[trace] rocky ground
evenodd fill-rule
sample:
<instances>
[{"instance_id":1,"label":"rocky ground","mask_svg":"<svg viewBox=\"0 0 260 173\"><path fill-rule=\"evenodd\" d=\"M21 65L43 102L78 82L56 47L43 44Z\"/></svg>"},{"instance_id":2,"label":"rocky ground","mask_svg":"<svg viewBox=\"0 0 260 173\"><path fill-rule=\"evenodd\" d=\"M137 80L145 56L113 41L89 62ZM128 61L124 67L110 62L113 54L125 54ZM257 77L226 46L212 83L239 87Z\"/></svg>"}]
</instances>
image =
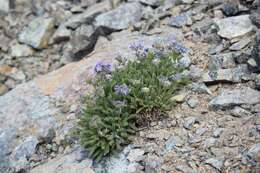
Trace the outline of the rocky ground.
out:
<instances>
[{"instance_id":1,"label":"rocky ground","mask_svg":"<svg viewBox=\"0 0 260 173\"><path fill-rule=\"evenodd\" d=\"M37 173L140 173L144 172L149 173L192 173L225 172L229 173L260 172L260 25L260 0L129 0L125 1L87 0L0 0L0 128L0 173L28 172ZM93 69L96 63L100 61L114 62L118 55L130 58L134 56L132 51L128 48L131 43L142 40L147 47L159 39L169 41L175 39L189 50L187 55L182 58L182 64L188 68L187 73L193 82L172 98L179 103L174 110L170 111L168 118L153 123L150 128L141 129L135 141L121 152L97 163L88 157L88 152L77 145L77 140L69 135L80 114L80 99L92 89L84 82L94 76Z\"/></svg>"}]
</instances>

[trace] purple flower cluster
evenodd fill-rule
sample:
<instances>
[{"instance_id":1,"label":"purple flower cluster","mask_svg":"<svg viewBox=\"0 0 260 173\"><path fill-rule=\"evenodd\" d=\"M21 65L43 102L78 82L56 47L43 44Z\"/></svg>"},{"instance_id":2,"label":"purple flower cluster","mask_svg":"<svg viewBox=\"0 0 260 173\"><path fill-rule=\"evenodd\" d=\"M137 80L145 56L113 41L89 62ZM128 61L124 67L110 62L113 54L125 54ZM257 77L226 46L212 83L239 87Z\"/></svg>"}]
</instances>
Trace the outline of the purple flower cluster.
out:
<instances>
[{"instance_id":1,"label":"purple flower cluster","mask_svg":"<svg viewBox=\"0 0 260 173\"><path fill-rule=\"evenodd\" d=\"M129 94L130 91L127 85L125 84L121 84L123 85L116 85L114 86L114 90L117 95L125 95L125 96Z\"/></svg>"},{"instance_id":2,"label":"purple flower cluster","mask_svg":"<svg viewBox=\"0 0 260 173\"><path fill-rule=\"evenodd\" d=\"M129 48L135 51L141 50L144 49L144 42L142 41L137 41L139 42L135 42L131 44L130 44Z\"/></svg>"},{"instance_id":3,"label":"purple flower cluster","mask_svg":"<svg viewBox=\"0 0 260 173\"><path fill-rule=\"evenodd\" d=\"M102 62L98 62L95 67L94 70L96 73L100 73L103 72L107 73L111 73L112 69L112 65L107 63Z\"/></svg>"},{"instance_id":4,"label":"purple flower cluster","mask_svg":"<svg viewBox=\"0 0 260 173\"><path fill-rule=\"evenodd\" d=\"M135 42L130 45L129 48L135 51L136 56L139 58L143 58L147 57L149 50L149 49L144 46L144 42L142 41L137 41L139 42Z\"/></svg>"},{"instance_id":5,"label":"purple flower cluster","mask_svg":"<svg viewBox=\"0 0 260 173\"><path fill-rule=\"evenodd\" d=\"M159 39L161 38L156 39L151 48L150 49L145 47L143 41L139 41L131 44L129 47L131 49L135 51L137 57L142 58L146 57L147 56L149 52L153 53L156 58L159 58L166 53L174 51L178 52L176 53L184 54L188 52L188 49L181 44L176 41L175 37L170 37L167 39Z\"/></svg>"},{"instance_id":6,"label":"purple flower cluster","mask_svg":"<svg viewBox=\"0 0 260 173\"><path fill-rule=\"evenodd\" d=\"M177 52L181 54L184 54L188 52L188 49L180 43L178 43L174 38L173 41L172 39L168 45L167 43L167 49L176 51Z\"/></svg>"}]
</instances>

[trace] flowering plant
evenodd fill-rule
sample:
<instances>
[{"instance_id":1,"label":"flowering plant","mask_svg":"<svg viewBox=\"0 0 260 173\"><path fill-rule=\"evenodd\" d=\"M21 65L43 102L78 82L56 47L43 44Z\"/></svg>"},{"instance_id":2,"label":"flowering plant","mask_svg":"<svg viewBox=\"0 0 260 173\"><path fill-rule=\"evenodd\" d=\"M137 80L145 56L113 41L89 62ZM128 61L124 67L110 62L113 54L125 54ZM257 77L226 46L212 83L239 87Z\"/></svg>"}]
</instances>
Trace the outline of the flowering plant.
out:
<instances>
[{"instance_id":1,"label":"flowering plant","mask_svg":"<svg viewBox=\"0 0 260 173\"><path fill-rule=\"evenodd\" d=\"M98 63L95 68L96 78L91 83L96 89L97 94L94 97L86 99L92 101L85 101L86 105L83 110L83 114L79 122L78 130L80 139L82 146L86 148L90 151L90 155L98 160L112 152L117 150L132 140L137 131L138 127L148 126L152 121L156 121L162 118L165 113L173 107L174 103L171 98L175 92L182 88L189 80L181 74L184 69L182 67L178 67L177 63L180 53L183 53L184 48L177 46L178 52L174 49L169 49L169 45L166 46L154 45L152 49L146 49L141 43L131 44L130 48L135 51L137 57L141 58L134 61L128 61L123 63L123 68L116 68L112 71L112 65L105 63ZM104 76L110 75L109 79Z\"/></svg>"}]
</instances>

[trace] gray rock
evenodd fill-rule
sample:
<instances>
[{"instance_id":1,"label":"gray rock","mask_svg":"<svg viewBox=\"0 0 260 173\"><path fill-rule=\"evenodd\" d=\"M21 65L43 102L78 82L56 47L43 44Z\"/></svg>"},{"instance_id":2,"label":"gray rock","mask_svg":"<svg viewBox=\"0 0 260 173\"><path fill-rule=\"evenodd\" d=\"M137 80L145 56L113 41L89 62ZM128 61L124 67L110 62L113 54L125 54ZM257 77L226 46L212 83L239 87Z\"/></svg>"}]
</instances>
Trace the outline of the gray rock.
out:
<instances>
[{"instance_id":1,"label":"gray rock","mask_svg":"<svg viewBox=\"0 0 260 173\"><path fill-rule=\"evenodd\" d=\"M237 51L242 49L248 45L251 41L251 39L249 38L243 38L245 39L241 39L239 42L235 43L230 47L229 48L230 50Z\"/></svg>"},{"instance_id":2,"label":"gray rock","mask_svg":"<svg viewBox=\"0 0 260 173\"><path fill-rule=\"evenodd\" d=\"M36 149L37 143L38 145L38 140L35 138L31 136L27 138L22 142L22 143L15 148L11 156L11 162L12 166L15 170L17 172L28 169L29 165L29 160L28 162L27 158L30 158L34 153Z\"/></svg>"},{"instance_id":3,"label":"gray rock","mask_svg":"<svg viewBox=\"0 0 260 173\"><path fill-rule=\"evenodd\" d=\"M191 20L188 14L187 13L183 13L179 15L174 17L171 17L168 24L170 26L180 28L188 24L189 20Z\"/></svg>"},{"instance_id":4,"label":"gray rock","mask_svg":"<svg viewBox=\"0 0 260 173\"><path fill-rule=\"evenodd\" d=\"M230 68L234 68L236 67L235 58L233 58L237 56L237 54L235 53L229 52L231 53L224 53L216 55L213 55L209 57L209 70L211 71L220 69L224 68L225 69Z\"/></svg>"},{"instance_id":5,"label":"gray rock","mask_svg":"<svg viewBox=\"0 0 260 173\"><path fill-rule=\"evenodd\" d=\"M194 99L190 98L192 99L187 100L187 103L190 108L195 108L198 104L198 100Z\"/></svg>"},{"instance_id":6,"label":"gray rock","mask_svg":"<svg viewBox=\"0 0 260 173\"><path fill-rule=\"evenodd\" d=\"M108 28L114 30L120 30L125 29L137 22L141 19L142 15L142 8L141 4L137 3L127 3L121 5L115 9L111 11L107 12L97 16L95 20L95 26L98 27L103 27Z\"/></svg>"},{"instance_id":7,"label":"gray rock","mask_svg":"<svg viewBox=\"0 0 260 173\"><path fill-rule=\"evenodd\" d=\"M225 82L232 82L237 83L242 81L243 80L251 80L250 72L249 71L246 66L243 65L236 68L228 69L221 69L213 71L206 72L202 77L202 81L208 84L214 83Z\"/></svg>"},{"instance_id":8,"label":"gray rock","mask_svg":"<svg viewBox=\"0 0 260 173\"><path fill-rule=\"evenodd\" d=\"M139 164L134 160L139 160L140 156L141 156L142 159L144 157L139 154L141 154L144 152L141 152L135 155L135 154L131 156L137 156L130 159L134 161L132 162L130 162L127 158L128 154L130 154L130 153L133 148L133 146L128 146L120 153L106 159L101 162L100 164L96 165L95 165L94 169L95 173L101 173L105 172L110 173L120 172L129 173L138 172L138 166Z\"/></svg>"},{"instance_id":9,"label":"gray rock","mask_svg":"<svg viewBox=\"0 0 260 173\"><path fill-rule=\"evenodd\" d=\"M247 60L247 64L249 65L249 68L253 69L257 69L258 68L258 65L255 59L251 58ZM257 71L258 71L259 70L257 70Z\"/></svg>"},{"instance_id":10,"label":"gray rock","mask_svg":"<svg viewBox=\"0 0 260 173\"><path fill-rule=\"evenodd\" d=\"M258 143L254 145L248 150L247 155L250 159L252 159L256 160L258 156L259 159L260 147L260 143Z\"/></svg>"},{"instance_id":11,"label":"gray rock","mask_svg":"<svg viewBox=\"0 0 260 173\"><path fill-rule=\"evenodd\" d=\"M256 125L256 129L259 133L260 131L260 125Z\"/></svg>"},{"instance_id":12,"label":"gray rock","mask_svg":"<svg viewBox=\"0 0 260 173\"><path fill-rule=\"evenodd\" d=\"M90 37L88 37L84 35L79 35L73 36L70 42L71 48L69 51L71 54L71 58L72 56L73 60L78 60L80 59L92 51L96 43L98 36L98 34L94 34Z\"/></svg>"},{"instance_id":13,"label":"gray rock","mask_svg":"<svg viewBox=\"0 0 260 173\"><path fill-rule=\"evenodd\" d=\"M201 78L203 71L202 69L194 65L191 65L189 69L190 69L189 72L189 74L188 74L191 79L196 81L197 80Z\"/></svg>"},{"instance_id":14,"label":"gray rock","mask_svg":"<svg viewBox=\"0 0 260 173\"><path fill-rule=\"evenodd\" d=\"M221 53L223 51L229 47L229 43L225 42L227 41L222 41L222 43L219 43L220 40L217 40L222 38L217 38L216 36L215 42L218 42L214 44L216 44L216 45L210 48L209 51L208 51L210 55L213 55Z\"/></svg>"},{"instance_id":15,"label":"gray rock","mask_svg":"<svg viewBox=\"0 0 260 173\"><path fill-rule=\"evenodd\" d=\"M254 8L259 8L260 6L260 1L258 0L254 0L253 4L252 4Z\"/></svg>"},{"instance_id":16,"label":"gray rock","mask_svg":"<svg viewBox=\"0 0 260 173\"><path fill-rule=\"evenodd\" d=\"M238 53L236 54L234 58L236 63L241 64L246 64L248 59L249 59L249 57L251 53L250 49L248 52Z\"/></svg>"},{"instance_id":17,"label":"gray rock","mask_svg":"<svg viewBox=\"0 0 260 173\"><path fill-rule=\"evenodd\" d=\"M189 130L191 130L193 126L195 123L199 123L199 120L195 117L188 117L184 119L184 122L183 127Z\"/></svg>"},{"instance_id":18,"label":"gray rock","mask_svg":"<svg viewBox=\"0 0 260 173\"><path fill-rule=\"evenodd\" d=\"M4 15L8 13L11 7L11 0L0 0L0 15Z\"/></svg>"},{"instance_id":19,"label":"gray rock","mask_svg":"<svg viewBox=\"0 0 260 173\"><path fill-rule=\"evenodd\" d=\"M210 158L206 160L205 159L205 163L210 165L220 171L222 170L223 165L223 161L215 158Z\"/></svg>"},{"instance_id":20,"label":"gray rock","mask_svg":"<svg viewBox=\"0 0 260 173\"><path fill-rule=\"evenodd\" d=\"M208 69L211 71L221 69L222 67L222 63L223 65L222 60L222 56L220 55L211 55L213 56L209 56L209 65Z\"/></svg>"},{"instance_id":21,"label":"gray rock","mask_svg":"<svg viewBox=\"0 0 260 173\"><path fill-rule=\"evenodd\" d=\"M223 19L216 19L215 22L218 26L219 28L218 35L220 35L222 37L230 39L237 37L242 36L252 31L253 29L253 25L250 19L249 20L249 15L242 15L240 16L230 17Z\"/></svg>"},{"instance_id":22,"label":"gray rock","mask_svg":"<svg viewBox=\"0 0 260 173\"><path fill-rule=\"evenodd\" d=\"M71 30L67 29L64 25L60 25L53 35L52 38L54 43L60 43L60 42L69 40L71 36L72 35Z\"/></svg>"},{"instance_id":23,"label":"gray rock","mask_svg":"<svg viewBox=\"0 0 260 173\"><path fill-rule=\"evenodd\" d=\"M250 18L253 24L257 26L259 29L260 27L260 14L258 13L252 13L250 16Z\"/></svg>"},{"instance_id":24,"label":"gray rock","mask_svg":"<svg viewBox=\"0 0 260 173\"><path fill-rule=\"evenodd\" d=\"M183 144L184 146L184 141L181 139L182 138L176 135L171 135L173 136L170 136L168 140L167 140L165 144L165 148L166 152L170 152L173 148L177 146L178 147L182 146Z\"/></svg>"},{"instance_id":25,"label":"gray rock","mask_svg":"<svg viewBox=\"0 0 260 173\"><path fill-rule=\"evenodd\" d=\"M257 131L256 127L252 127L254 128L249 129L248 135L249 137L253 137L257 135Z\"/></svg>"},{"instance_id":26,"label":"gray rock","mask_svg":"<svg viewBox=\"0 0 260 173\"><path fill-rule=\"evenodd\" d=\"M192 91L196 92L200 94L207 94L211 95L212 93L208 87L203 83L193 83L189 86L192 90Z\"/></svg>"},{"instance_id":27,"label":"gray rock","mask_svg":"<svg viewBox=\"0 0 260 173\"><path fill-rule=\"evenodd\" d=\"M22 43L24 43L31 46L36 49L40 49L45 48L48 46L49 40L54 30L54 19L52 18L48 18L38 17L40 18L36 18L32 21L29 24L19 35L19 41Z\"/></svg>"},{"instance_id":28,"label":"gray rock","mask_svg":"<svg viewBox=\"0 0 260 173\"><path fill-rule=\"evenodd\" d=\"M250 112L238 106L237 106L231 110L230 113L232 116L237 117L242 117L250 115Z\"/></svg>"},{"instance_id":29,"label":"gray rock","mask_svg":"<svg viewBox=\"0 0 260 173\"><path fill-rule=\"evenodd\" d=\"M222 10L226 16L232 16L236 15L239 11L238 4L234 3L225 3L224 5L223 3Z\"/></svg>"},{"instance_id":30,"label":"gray rock","mask_svg":"<svg viewBox=\"0 0 260 173\"><path fill-rule=\"evenodd\" d=\"M245 104L255 104L260 103L260 92L252 89L248 87L243 87L239 89L229 90L226 89L221 92L220 95L217 96L210 101L209 106L212 108L218 109L221 108L226 108L232 106L240 105Z\"/></svg>"},{"instance_id":31,"label":"gray rock","mask_svg":"<svg viewBox=\"0 0 260 173\"><path fill-rule=\"evenodd\" d=\"M26 45L18 44L14 44L16 45L12 45L11 48L11 56L16 57L25 57L33 55L34 51L32 48Z\"/></svg>"},{"instance_id":32,"label":"gray rock","mask_svg":"<svg viewBox=\"0 0 260 173\"><path fill-rule=\"evenodd\" d=\"M12 133L19 133L19 137L13 137L7 140L10 145L9 153L6 157L11 159L12 163L10 167L14 168L14 166L17 170L27 166L28 160L34 149L36 143L36 133L43 133L51 126L55 127L56 123L52 115L55 115L56 109L51 106L50 99L46 96L32 83L21 84L11 91L0 97L0 105L1 109L0 114L0 119L1 129L6 134L10 129L14 129ZM17 146L20 142L21 139L27 139L18 146ZM28 138L28 135L32 135L33 136ZM12 104L11 108L9 103L13 103ZM12 148L16 145L16 149ZM8 155L12 152L12 156Z\"/></svg>"},{"instance_id":33,"label":"gray rock","mask_svg":"<svg viewBox=\"0 0 260 173\"><path fill-rule=\"evenodd\" d=\"M16 137L15 136L16 130L13 128L9 128L8 130L4 131L1 130L0 133L0 170L4 172L8 172L8 171L11 167L10 163L10 159L9 159L8 155L11 151L10 145L11 143L12 138Z\"/></svg>"}]
</instances>

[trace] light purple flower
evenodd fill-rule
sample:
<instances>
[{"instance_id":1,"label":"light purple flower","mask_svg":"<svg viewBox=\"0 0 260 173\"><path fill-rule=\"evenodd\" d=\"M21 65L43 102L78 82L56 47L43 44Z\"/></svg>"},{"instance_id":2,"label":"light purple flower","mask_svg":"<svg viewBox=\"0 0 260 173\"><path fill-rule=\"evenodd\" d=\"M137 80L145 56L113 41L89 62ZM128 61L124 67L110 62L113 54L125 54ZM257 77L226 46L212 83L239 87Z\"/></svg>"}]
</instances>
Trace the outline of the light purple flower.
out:
<instances>
[{"instance_id":1,"label":"light purple flower","mask_svg":"<svg viewBox=\"0 0 260 173\"><path fill-rule=\"evenodd\" d=\"M125 95L125 96L129 94L130 91L127 85L125 84L121 84L123 85L116 85L114 86L114 90L117 95Z\"/></svg>"},{"instance_id":2,"label":"light purple flower","mask_svg":"<svg viewBox=\"0 0 260 173\"><path fill-rule=\"evenodd\" d=\"M144 46L144 42L142 41L137 41L139 42L135 42L130 45L129 48L135 51L136 56L139 58L143 58L147 57L149 50L149 48L147 48Z\"/></svg>"},{"instance_id":3,"label":"light purple flower","mask_svg":"<svg viewBox=\"0 0 260 173\"><path fill-rule=\"evenodd\" d=\"M98 62L95 67L94 71L97 73L103 72L110 73L111 73L112 69L112 65L107 63L102 62Z\"/></svg>"},{"instance_id":4,"label":"light purple flower","mask_svg":"<svg viewBox=\"0 0 260 173\"><path fill-rule=\"evenodd\" d=\"M172 39L168 39L169 41L169 42L166 46L167 49L169 50L173 50L177 52L182 54L187 53L188 49L182 45L183 44L177 42L175 38L173 37Z\"/></svg>"}]
</instances>

